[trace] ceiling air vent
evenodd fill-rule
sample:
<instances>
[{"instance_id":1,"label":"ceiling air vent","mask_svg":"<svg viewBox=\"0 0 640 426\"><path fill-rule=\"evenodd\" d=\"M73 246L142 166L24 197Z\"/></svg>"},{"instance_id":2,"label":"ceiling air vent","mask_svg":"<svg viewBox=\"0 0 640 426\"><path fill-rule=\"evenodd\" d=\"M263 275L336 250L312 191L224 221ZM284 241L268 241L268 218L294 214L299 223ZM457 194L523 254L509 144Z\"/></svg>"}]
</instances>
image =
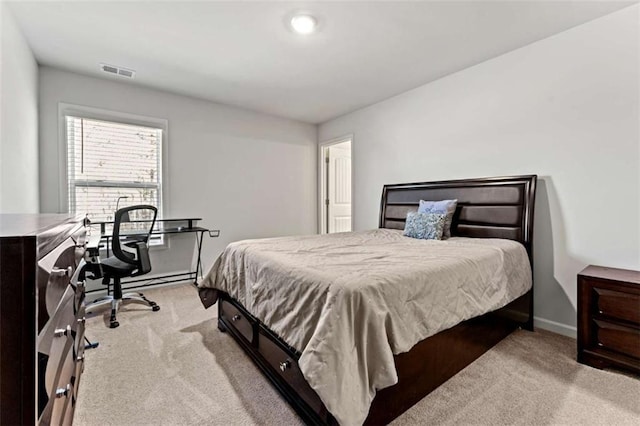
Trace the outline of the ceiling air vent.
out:
<instances>
[{"instance_id":1,"label":"ceiling air vent","mask_svg":"<svg viewBox=\"0 0 640 426\"><path fill-rule=\"evenodd\" d=\"M109 74L116 75L121 77L133 79L135 76L135 72L136 71L116 66L100 63L100 69L104 72Z\"/></svg>"}]
</instances>

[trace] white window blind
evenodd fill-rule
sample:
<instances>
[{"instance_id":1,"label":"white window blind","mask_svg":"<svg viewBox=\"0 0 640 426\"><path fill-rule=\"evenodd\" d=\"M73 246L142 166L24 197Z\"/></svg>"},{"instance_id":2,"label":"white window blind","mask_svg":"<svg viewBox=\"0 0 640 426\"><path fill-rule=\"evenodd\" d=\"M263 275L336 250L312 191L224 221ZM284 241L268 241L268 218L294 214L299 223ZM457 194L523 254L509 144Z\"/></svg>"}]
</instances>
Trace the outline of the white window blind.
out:
<instances>
[{"instance_id":1,"label":"white window blind","mask_svg":"<svg viewBox=\"0 0 640 426\"><path fill-rule=\"evenodd\" d=\"M158 207L159 218L162 210L161 153L163 133L162 129L65 115L67 150L69 212L87 214L92 221L112 221L118 198L125 196L120 202L119 207L137 204L148 204Z\"/></svg>"}]
</instances>

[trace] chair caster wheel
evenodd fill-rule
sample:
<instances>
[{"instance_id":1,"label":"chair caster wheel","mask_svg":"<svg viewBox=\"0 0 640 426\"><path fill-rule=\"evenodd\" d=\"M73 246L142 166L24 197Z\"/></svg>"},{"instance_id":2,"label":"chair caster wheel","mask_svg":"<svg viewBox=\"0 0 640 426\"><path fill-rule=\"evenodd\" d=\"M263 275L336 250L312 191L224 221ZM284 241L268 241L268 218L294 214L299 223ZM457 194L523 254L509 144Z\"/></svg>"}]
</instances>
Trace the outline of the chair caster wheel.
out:
<instances>
[{"instance_id":1,"label":"chair caster wheel","mask_svg":"<svg viewBox=\"0 0 640 426\"><path fill-rule=\"evenodd\" d=\"M152 307L152 311L158 311L160 310L160 306L158 305L153 305Z\"/></svg>"},{"instance_id":2,"label":"chair caster wheel","mask_svg":"<svg viewBox=\"0 0 640 426\"><path fill-rule=\"evenodd\" d=\"M117 328L119 326L119 322L115 321L111 321L110 324L110 328Z\"/></svg>"}]
</instances>

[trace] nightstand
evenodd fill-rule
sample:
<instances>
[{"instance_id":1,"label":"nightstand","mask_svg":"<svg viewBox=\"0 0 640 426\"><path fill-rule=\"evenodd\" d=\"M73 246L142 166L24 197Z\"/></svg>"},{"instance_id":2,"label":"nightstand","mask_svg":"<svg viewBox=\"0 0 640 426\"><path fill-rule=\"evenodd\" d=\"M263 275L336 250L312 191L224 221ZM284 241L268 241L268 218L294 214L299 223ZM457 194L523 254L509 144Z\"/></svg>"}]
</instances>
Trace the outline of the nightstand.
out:
<instances>
[{"instance_id":1,"label":"nightstand","mask_svg":"<svg viewBox=\"0 0 640 426\"><path fill-rule=\"evenodd\" d=\"M578 274L578 362L598 368L617 367L640 374L640 272L627 270L594 266L589 266Z\"/></svg>"}]
</instances>

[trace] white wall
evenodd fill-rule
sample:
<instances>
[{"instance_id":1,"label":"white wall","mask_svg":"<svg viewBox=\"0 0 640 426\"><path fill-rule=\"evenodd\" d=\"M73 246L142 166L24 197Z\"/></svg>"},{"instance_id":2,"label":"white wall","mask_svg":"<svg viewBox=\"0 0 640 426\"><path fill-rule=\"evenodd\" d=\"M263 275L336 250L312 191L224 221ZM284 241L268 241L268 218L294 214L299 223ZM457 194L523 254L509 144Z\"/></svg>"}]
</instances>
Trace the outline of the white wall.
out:
<instances>
[{"instance_id":1,"label":"white wall","mask_svg":"<svg viewBox=\"0 0 640 426\"><path fill-rule=\"evenodd\" d=\"M37 213L39 209L38 180L38 67L33 55L6 4L0 2L0 154L0 213Z\"/></svg>"},{"instance_id":2,"label":"white wall","mask_svg":"<svg viewBox=\"0 0 640 426\"><path fill-rule=\"evenodd\" d=\"M59 190L60 166L58 131L58 103L68 103L164 119L168 119L168 180L163 183L166 189L165 217L203 217L202 225L221 230L221 237L216 239L206 238L203 245L203 262L207 271L217 256L229 242L241 239L297 234L316 233L316 152L317 131L316 126L110 80L94 78L46 67L40 67L40 134L41 208L43 212L65 212L68 206L60 204ZM192 236L171 241L171 251L156 251L152 260L154 271L180 269L179 259L191 260ZM189 249L175 251L175 246Z\"/></svg>"},{"instance_id":3,"label":"white wall","mask_svg":"<svg viewBox=\"0 0 640 426\"><path fill-rule=\"evenodd\" d=\"M556 322L566 326L554 329L571 334L576 322L576 274L588 264L640 269L639 37L639 6L635 5L436 81L377 104L322 124L319 128L319 141L354 133L354 199L355 229L377 227L380 195L383 184L461 178L535 173L540 176L535 217L535 313L538 325L553 329Z\"/></svg>"}]
</instances>

